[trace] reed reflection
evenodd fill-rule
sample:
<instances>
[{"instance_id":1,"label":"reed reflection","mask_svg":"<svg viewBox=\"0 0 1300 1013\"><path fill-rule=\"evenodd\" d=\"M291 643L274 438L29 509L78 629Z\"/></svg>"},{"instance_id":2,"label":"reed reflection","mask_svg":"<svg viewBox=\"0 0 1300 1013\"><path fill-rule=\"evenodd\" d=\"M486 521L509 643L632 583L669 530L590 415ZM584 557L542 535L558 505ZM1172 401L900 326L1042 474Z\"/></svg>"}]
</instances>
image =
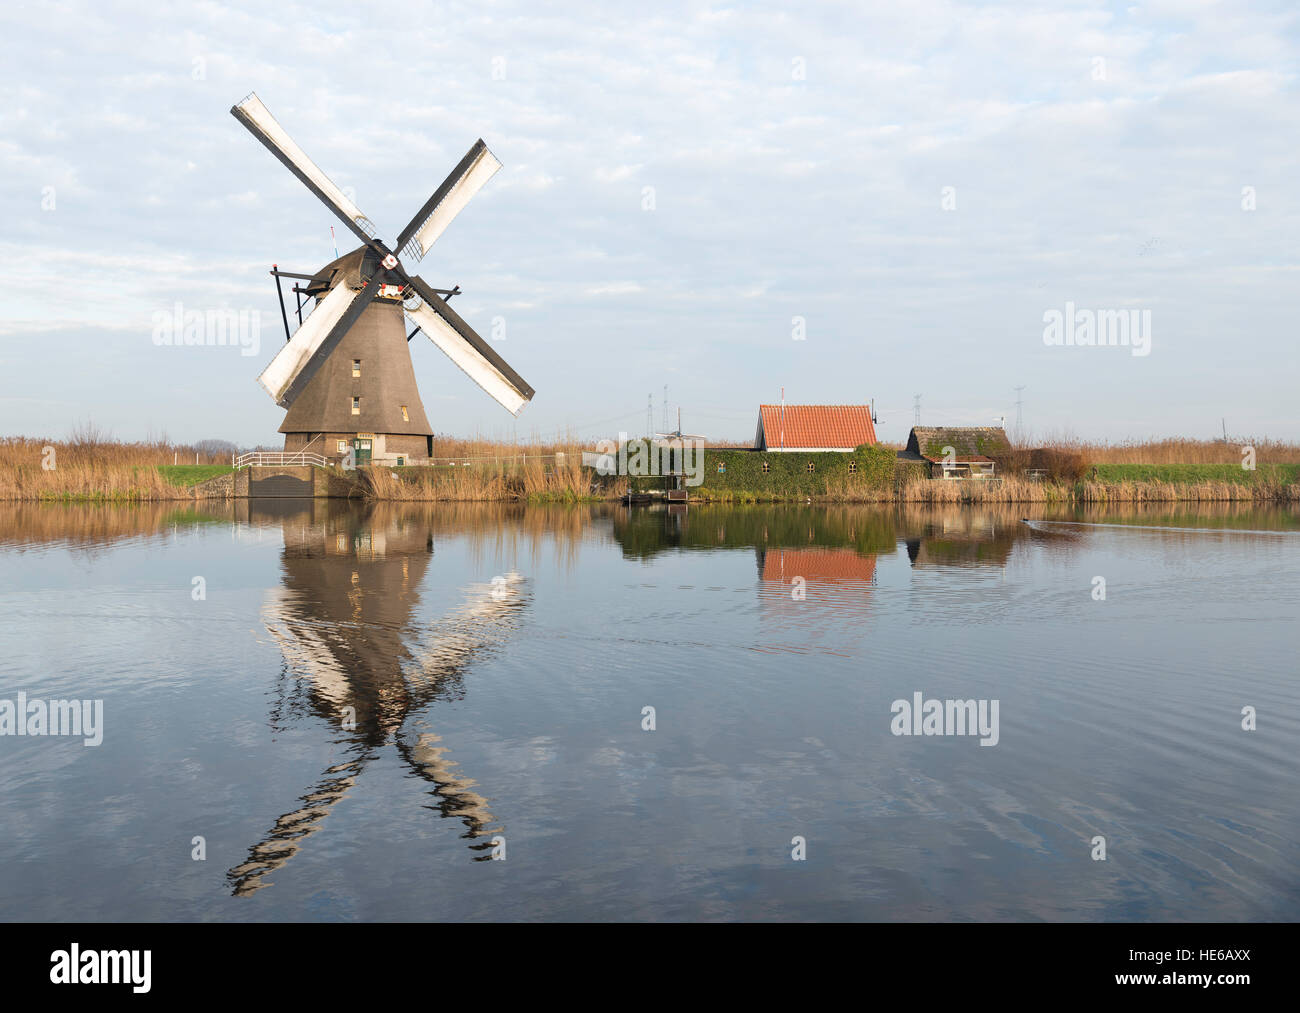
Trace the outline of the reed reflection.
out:
<instances>
[{"instance_id":1,"label":"reed reflection","mask_svg":"<svg viewBox=\"0 0 1300 1013\"><path fill-rule=\"evenodd\" d=\"M899 534L906 547L908 558L913 568L936 566L963 567L1005 567L1017 544L1029 538L1033 532L1022 522L1019 510L1005 508L999 509L899 510Z\"/></svg>"},{"instance_id":2,"label":"reed reflection","mask_svg":"<svg viewBox=\"0 0 1300 1013\"><path fill-rule=\"evenodd\" d=\"M473 780L461 773L436 734L407 727L411 718L436 700L461 697L465 669L479 657L505 643L517 628L529 600L525 579L513 572L466 590L461 604L427 627L413 621L434 552L433 529L412 512L374 512L358 505L317 501L312 504L251 506L253 524L277 518L283 534L282 585L267 594L262 619L284 655L280 695L271 718L272 728L309 713L335 729L344 759L328 768L249 850L246 860L227 873L234 895L246 896L270 884L266 876L292 858L362 775L366 766L391 744L405 765L428 785L437 812L463 822L470 849L480 853L492 847L484 838L501 831Z\"/></svg>"}]
</instances>

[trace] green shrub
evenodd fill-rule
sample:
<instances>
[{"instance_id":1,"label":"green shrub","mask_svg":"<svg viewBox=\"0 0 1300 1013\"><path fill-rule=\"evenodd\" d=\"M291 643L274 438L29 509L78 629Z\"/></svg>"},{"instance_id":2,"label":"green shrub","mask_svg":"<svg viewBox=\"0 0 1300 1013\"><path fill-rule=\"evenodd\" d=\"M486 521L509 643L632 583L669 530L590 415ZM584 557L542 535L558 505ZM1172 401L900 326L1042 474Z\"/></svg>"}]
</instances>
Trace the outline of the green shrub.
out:
<instances>
[{"instance_id":1,"label":"green shrub","mask_svg":"<svg viewBox=\"0 0 1300 1013\"><path fill-rule=\"evenodd\" d=\"M688 488L692 496L702 498L768 500L791 498L877 496L893 488L896 451L877 445L863 445L850 452L822 452L818 453L772 452L737 449L707 449L703 450L702 483ZM663 476L635 476L629 478L630 489L637 492L664 488ZM634 459L642 440L628 444L628 458Z\"/></svg>"}]
</instances>

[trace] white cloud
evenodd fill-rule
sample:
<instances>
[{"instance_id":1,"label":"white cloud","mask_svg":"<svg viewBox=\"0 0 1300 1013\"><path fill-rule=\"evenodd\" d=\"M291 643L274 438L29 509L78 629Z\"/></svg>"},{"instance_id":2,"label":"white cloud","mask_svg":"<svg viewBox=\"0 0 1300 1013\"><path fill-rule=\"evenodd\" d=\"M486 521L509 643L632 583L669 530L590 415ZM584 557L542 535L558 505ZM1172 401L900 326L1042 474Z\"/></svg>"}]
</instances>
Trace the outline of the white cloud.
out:
<instances>
[{"instance_id":1,"label":"white cloud","mask_svg":"<svg viewBox=\"0 0 1300 1013\"><path fill-rule=\"evenodd\" d=\"M807 400L908 399L913 376L927 376L926 412L972 410L1026 382L1030 422L1122 439L1121 419L1142 418L1144 431L1199 432L1201 405L1294 427L1295 235L1300 234L1296 15L1285 7L1152 3L1126 10L1029 8L923 0L905 5L792 10L761 4L715 9L687 3L614 13L588 2L559 17L526 4L450 5L436 24L407 18L400 33L351 4L239 8L200 2L167 19L146 4L61 3L56 25L76 25L52 47L48 13L17 8L0 46L0 169L9 334L35 334L22 353L37 386L75 362L92 377L116 354L102 335L137 329L159 305L248 305L279 322L269 265L311 271L333 258L329 214L227 112L254 89L308 153L392 237L480 135L506 164L418 267L433 285L462 284L476 325L510 312L509 360L540 392L528 424L552 429L619 410L584 411L591 380L570 363L598 360L612 332L654 372L678 368L676 399L718 399L717 367L726 364L726 398L741 415L780 378ZM1046 355L1037 334L1045 305L1157 306L1160 331L1143 373L1103 359ZM193 438L221 432L244 443L273 439L279 415L252 381L261 362L210 360L213 380L238 393L194 406ZM190 362L147 356L113 382L114 430L128 436L150 415L150 398ZM494 404L461 391L459 374L425 348L416 365L427 401L463 395L449 429L502 425ZM653 374L601 394L636 409ZM1235 386L1222 384L1222 361L1246 348ZM788 342L790 316L808 317L808 342ZM0 432L22 428L26 417L0 406ZM1245 185L1257 188L1257 211L1240 209ZM987 392L975 407L961 408L970 387ZM643 185L655 187L655 210L643 210ZM56 210L41 210L44 187L54 187ZM955 211L942 210L942 188L954 189Z\"/></svg>"},{"instance_id":2,"label":"white cloud","mask_svg":"<svg viewBox=\"0 0 1300 1013\"><path fill-rule=\"evenodd\" d=\"M586 294L594 296L607 295L619 295L640 293L644 290L643 286L633 281L617 281L586 287Z\"/></svg>"},{"instance_id":3,"label":"white cloud","mask_svg":"<svg viewBox=\"0 0 1300 1013\"><path fill-rule=\"evenodd\" d=\"M613 168L599 167L595 170L594 176L598 182L607 183L621 182L628 179L637 173L644 167L640 164L634 165L621 165Z\"/></svg>"}]
</instances>

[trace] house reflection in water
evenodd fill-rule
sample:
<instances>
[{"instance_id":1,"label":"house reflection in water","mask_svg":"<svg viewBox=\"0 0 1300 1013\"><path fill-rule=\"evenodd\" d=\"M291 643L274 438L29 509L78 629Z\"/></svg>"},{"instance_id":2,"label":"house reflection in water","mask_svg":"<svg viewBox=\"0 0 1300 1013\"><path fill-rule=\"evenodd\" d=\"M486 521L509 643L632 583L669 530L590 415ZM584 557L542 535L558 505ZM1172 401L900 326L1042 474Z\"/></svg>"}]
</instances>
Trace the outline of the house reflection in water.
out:
<instances>
[{"instance_id":1,"label":"house reflection in water","mask_svg":"<svg viewBox=\"0 0 1300 1013\"><path fill-rule=\"evenodd\" d=\"M283 676L286 688L272 716L272 727L281 727L286 718L312 714L327 724L346 755L326 770L248 851L247 860L227 873L235 895L247 895L269 884L266 875L287 862L321 826L332 807L356 785L366 765L391 743L404 763L428 784L441 815L462 820L474 851L490 850L491 842L477 840L497 832L486 799L475 790L475 782L459 773L435 734L411 732L404 727L408 717L440 698L455 698L463 694L462 673L475 657L503 642L515 629L527 600L524 580L515 573L468 590L462 605L427 627L412 621L434 549L431 526L410 515L390 514L382 521L373 513L318 500L288 509L278 506L283 537L282 586L266 594L263 621L284 655ZM265 523L265 514L249 520Z\"/></svg>"},{"instance_id":2,"label":"house reflection in water","mask_svg":"<svg viewBox=\"0 0 1300 1013\"><path fill-rule=\"evenodd\" d=\"M926 514L903 518L901 535L913 568L936 566L991 567L1005 567L1017 541L1026 537L1029 531L1016 517L1005 511L999 513L968 510Z\"/></svg>"},{"instance_id":3,"label":"house reflection in water","mask_svg":"<svg viewBox=\"0 0 1300 1013\"><path fill-rule=\"evenodd\" d=\"M862 557L873 557L880 552L894 552L897 544L894 519L890 513L864 508L825 508L805 509L797 507L701 505L670 513L653 507L623 509L613 516L612 531L626 558L651 559L665 552L752 548L756 549L845 550Z\"/></svg>"},{"instance_id":4,"label":"house reflection in water","mask_svg":"<svg viewBox=\"0 0 1300 1013\"><path fill-rule=\"evenodd\" d=\"M811 582L835 584L846 583L872 584L875 577L876 559L874 555L863 556L851 549L821 548L813 549L780 548L772 550L760 550L760 568L763 581L787 584L797 576Z\"/></svg>"},{"instance_id":5,"label":"house reflection in water","mask_svg":"<svg viewBox=\"0 0 1300 1013\"><path fill-rule=\"evenodd\" d=\"M807 619L806 602L839 613L849 612L866 613L875 581L876 554L862 554L851 548L822 547L806 548L761 548L757 550L760 575L759 594L768 621L778 616Z\"/></svg>"},{"instance_id":6,"label":"house reflection in water","mask_svg":"<svg viewBox=\"0 0 1300 1013\"><path fill-rule=\"evenodd\" d=\"M794 624L823 623L829 627L848 616L863 615L871 608L877 584L877 559L894 557L904 549L913 570L946 567L1005 568L1016 544L1034 534L1013 507L994 506L986 509L959 507L854 505L806 508L795 506L728 506L700 504L676 515L652 508L629 508L613 516L613 534L627 559L649 560L664 553L752 548L756 554L759 575L758 594L766 618Z\"/></svg>"},{"instance_id":7,"label":"house reflection in water","mask_svg":"<svg viewBox=\"0 0 1300 1013\"><path fill-rule=\"evenodd\" d=\"M845 613L861 615L868 610L874 586L877 555L898 550L893 513L855 507L804 509L800 507L700 505L676 513L651 508L630 508L614 516L613 532L626 558L651 559L665 552L737 550L753 550L758 571L757 593L766 618L805 624L815 615L828 624L843 618ZM813 611L806 606L809 602L820 607Z\"/></svg>"}]
</instances>

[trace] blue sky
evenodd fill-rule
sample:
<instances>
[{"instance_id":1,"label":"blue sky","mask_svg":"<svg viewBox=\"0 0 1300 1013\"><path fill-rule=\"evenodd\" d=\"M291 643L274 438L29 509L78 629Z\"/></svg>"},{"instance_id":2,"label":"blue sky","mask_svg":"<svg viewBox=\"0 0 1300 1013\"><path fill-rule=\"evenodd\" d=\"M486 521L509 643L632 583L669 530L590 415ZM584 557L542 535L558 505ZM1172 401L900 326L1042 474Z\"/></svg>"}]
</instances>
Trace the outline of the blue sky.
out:
<instances>
[{"instance_id":1,"label":"blue sky","mask_svg":"<svg viewBox=\"0 0 1300 1013\"><path fill-rule=\"evenodd\" d=\"M282 414L254 380L284 338L269 265L310 272L332 259L331 214L228 114L252 90L390 241L479 135L505 165L417 267L433 286L463 286L454 307L484 335L503 317L502 354L538 392L516 422L421 337L411 345L427 413L438 432L493 437L642 433L651 392L659 426L663 386L690 433L750 439L759 402L877 403L881 439L905 439L918 392L925 424L1013 424L1019 384L1029 433L1118 440L1159 435L1232 435L1300 439L1300 280L1299 9L1292 3L966 4L919 0L905 4L788 4L540 5L483 2L379 9L353 3L270 4L8 3L0 11L0 250L8 277L0 322L0 433L61 436L85 419L123 437L275 443ZM157 347L154 314L183 307L261 312L261 354L217 347ZM1044 345L1045 313L1077 309L1151 311L1151 350Z\"/></svg>"}]
</instances>

